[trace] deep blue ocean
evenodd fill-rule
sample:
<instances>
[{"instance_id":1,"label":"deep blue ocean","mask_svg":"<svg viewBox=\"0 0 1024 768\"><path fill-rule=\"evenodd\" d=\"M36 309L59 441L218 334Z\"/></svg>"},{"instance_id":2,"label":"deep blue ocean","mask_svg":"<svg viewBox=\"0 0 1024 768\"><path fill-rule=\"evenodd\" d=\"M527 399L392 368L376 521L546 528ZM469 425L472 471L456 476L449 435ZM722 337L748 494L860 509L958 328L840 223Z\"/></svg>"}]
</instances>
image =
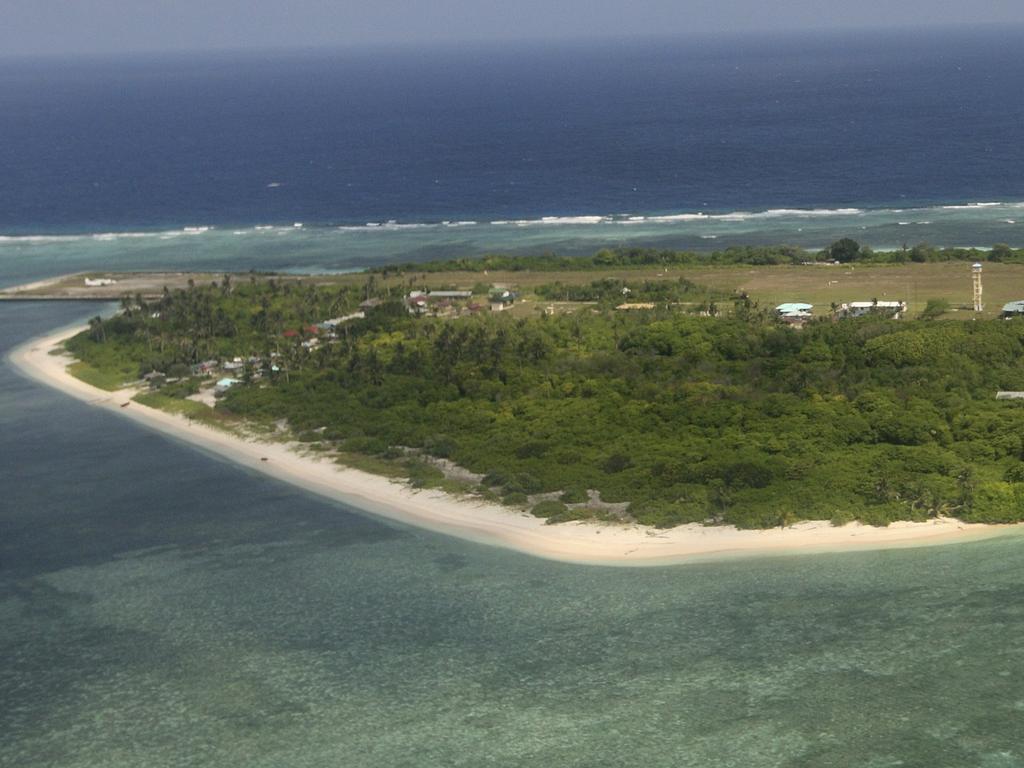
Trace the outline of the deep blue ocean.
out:
<instances>
[{"instance_id":1,"label":"deep blue ocean","mask_svg":"<svg viewBox=\"0 0 1024 768\"><path fill-rule=\"evenodd\" d=\"M115 267L228 266L335 270L388 260L501 251L591 251L606 244L639 243L706 250L736 243L794 243L816 248L847 234L879 248L926 241L938 245L1024 244L1024 54L1024 28L929 32L813 35L421 49L0 61L0 262L18 266L18 278L108 263Z\"/></svg>"},{"instance_id":2,"label":"deep blue ocean","mask_svg":"<svg viewBox=\"0 0 1024 768\"><path fill-rule=\"evenodd\" d=\"M110 308L84 303L0 303L0 764L3 768L170 767L309 768L652 767L679 768L1022 768L1024 758L1024 535L919 549L746 559L663 568L606 568L563 565L405 527L283 485L21 377L5 358L13 346ZM619 242L710 248L737 242L824 244L847 233L874 245L1024 243L1023 30L815 36L531 47L0 62L0 285L76 270L168 268L346 269L379 261L499 250L580 252Z\"/></svg>"},{"instance_id":3,"label":"deep blue ocean","mask_svg":"<svg viewBox=\"0 0 1024 768\"><path fill-rule=\"evenodd\" d=\"M361 225L367 222L526 219L550 216L715 212L785 208L903 207L975 201L1024 200L1023 29L1017 31L840 37L833 35L703 41L651 41L497 49L425 50L4 62L0 71L0 230L33 234L207 225L238 226L262 224Z\"/></svg>"}]
</instances>

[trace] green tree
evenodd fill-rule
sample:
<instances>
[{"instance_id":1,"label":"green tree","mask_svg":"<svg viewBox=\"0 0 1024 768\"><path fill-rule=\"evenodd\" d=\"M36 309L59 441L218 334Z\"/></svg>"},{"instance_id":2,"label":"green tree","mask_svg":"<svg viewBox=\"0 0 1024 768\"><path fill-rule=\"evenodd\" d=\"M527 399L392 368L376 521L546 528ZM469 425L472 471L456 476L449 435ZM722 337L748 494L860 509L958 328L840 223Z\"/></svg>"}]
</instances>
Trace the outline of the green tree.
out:
<instances>
[{"instance_id":1,"label":"green tree","mask_svg":"<svg viewBox=\"0 0 1024 768\"><path fill-rule=\"evenodd\" d=\"M1001 262L1012 261L1015 256L1014 250L1005 244L995 244L992 248L989 254L989 260L995 262Z\"/></svg>"},{"instance_id":2,"label":"green tree","mask_svg":"<svg viewBox=\"0 0 1024 768\"><path fill-rule=\"evenodd\" d=\"M846 263L854 261L861 255L861 247L858 242L850 238L843 238L829 245L827 250L828 256L833 260L842 263Z\"/></svg>"},{"instance_id":3,"label":"green tree","mask_svg":"<svg viewBox=\"0 0 1024 768\"><path fill-rule=\"evenodd\" d=\"M920 313L919 318L923 320L935 320L950 310L950 304L948 300L941 298L932 298L927 301L924 310Z\"/></svg>"}]
</instances>

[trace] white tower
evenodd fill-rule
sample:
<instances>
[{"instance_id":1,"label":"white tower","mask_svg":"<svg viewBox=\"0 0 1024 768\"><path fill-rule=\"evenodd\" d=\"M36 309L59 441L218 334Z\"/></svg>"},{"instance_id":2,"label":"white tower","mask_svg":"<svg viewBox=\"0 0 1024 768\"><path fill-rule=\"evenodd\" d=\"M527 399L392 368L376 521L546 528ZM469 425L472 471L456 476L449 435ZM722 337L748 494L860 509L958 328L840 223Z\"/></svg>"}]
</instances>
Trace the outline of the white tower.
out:
<instances>
[{"instance_id":1,"label":"white tower","mask_svg":"<svg viewBox=\"0 0 1024 768\"><path fill-rule=\"evenodd\" d=\"M983 311L982 293L982 263L973 263L972 268L973 296L973 307L975 312L979 312Z\"/></svg>"}]
</instances>

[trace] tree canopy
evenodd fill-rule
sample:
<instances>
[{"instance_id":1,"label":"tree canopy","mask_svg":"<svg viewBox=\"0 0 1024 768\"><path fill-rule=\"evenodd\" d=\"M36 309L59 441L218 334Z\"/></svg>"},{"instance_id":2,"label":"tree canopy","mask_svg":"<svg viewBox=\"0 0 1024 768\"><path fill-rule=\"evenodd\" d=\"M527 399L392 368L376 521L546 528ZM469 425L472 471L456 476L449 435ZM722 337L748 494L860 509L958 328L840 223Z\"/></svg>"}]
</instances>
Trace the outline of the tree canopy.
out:
<instances>
[{"instance_id":1,"label":"tree canopy","mask_svg":"<svg viewBox=\"0 0 1024 768\"><path fill-rule=\"evenodd\" d=\"M253 280L167 293L158 301L126 300L124 313L94 324L68 344L76 356L94 367L132 378L153 370L179 374L208 358L245 360L244 382L230 389L216 409L269 425L285 420L296 435L325 451L399 463L422 484L439 478L407 457L445 458L484 479L473 492L519 504L558 500L539 509L550 521L603 513L616 504L632 519L662 527L693 521L764 527L805 519L861 520L874 524L952 514L970 521L1002 522L1024 520L1024 406L993 399L997 389L1024 389L1024 322L861 319L818 320L797 331L746 299L718 318L670 302L693 290L685 281L663 285L669 302L643 312L614 311L624 285L601 280L571 289L607 301L568 314L521 316L486 312L451 318L415 317L393 296L327 335L311 324L354 311L373 287L328 288ZM564 291L556 279L544 291Z\"/></svg>"}]
</instances>

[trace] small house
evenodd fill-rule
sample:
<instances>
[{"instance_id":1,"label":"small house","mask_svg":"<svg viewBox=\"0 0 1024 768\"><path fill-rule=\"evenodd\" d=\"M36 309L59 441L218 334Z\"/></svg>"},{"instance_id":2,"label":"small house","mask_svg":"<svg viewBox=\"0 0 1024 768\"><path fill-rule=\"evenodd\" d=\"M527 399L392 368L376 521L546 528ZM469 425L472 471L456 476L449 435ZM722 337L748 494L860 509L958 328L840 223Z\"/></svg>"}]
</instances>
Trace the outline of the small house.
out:
<instances>
[{"instance_id":1,"label":"small house","mask_svg":"<svg viewBox=\"0 0 1024 768\"><path fill-rule=\"evenodd\" d=\"M427 298L432 301L447 300L466 300L472 298L472 291L431 291L427 294Z\"/></svg>"},{"instance_id":2,"label":"small house","mask_svg":"<svg viewBox=\"0 0 1024 768\"><path fill-rule=\"evenodd\" d=\"M518 295L509 290L503 290L492 293L489 300L491 311L503 311L513 306Z\"/></svg>"},{"instance_id":3,"label":"small house","mask_svg":"<svg viewBox=\"0 0 1024 768\"><path fill-rule=\"evenodd\" d=\"M346 315L326 320L318 324L318 330L323 331L330 332L335 330L339 326L347 322L352 320L365 318L365 314L362 310Z\"/></svg>"},{"instance_id":4,"label":"small house","mask_svg":"<svg viewBox=\"0 0 1024 768\"><path fill-rule=\"evenodd\" d=\"M794 327L801 328L806 322L812 318L812 313L813 305L797 302L779 304L775 309L776 314L781 321L786 324Z\"/></svg>"},{"instance_id":5,"label":"small house","mask_svg":"<svg viewBox=\"0 0 1024 768\"><path fill-rule=\"evenodd\" d=\"M781 317L794 316L808 318L812 316L813 305L805 303L794 302L792 303L785 303L778 305L775 309L776 313Z\"/></svg>"},{"instance_id":6,"label":"small house","mask_svg":"<svg viewBox=\"0 0 1024 768\"><path fill-rule=\"evenodd\" d=\"M230 388L240 383L240 380L232 378L222 378L216 382L214 389L214 395L222 395L227 392Z\"/></svg>"},{"instance_id":7,"label":"small house","mask_svg":"<svg viewBox=\"0 0 1024 768\"><path fill-rule=\"evenodd\" d=\"M426 295L421 292L414 292L415 295L411 294L407 300L407 304L409 312L419 315L425 314L428 310L428 303Z\"/></svg>"},{"instance_id":8,"label":"small house","mask_svg":"<svg viewBox=\"0 0 1024 768\"><path fill-rule=\"evenodd\" d=\"M873 314L899 319L906 312L907 306L906 302L900 301L886 301L873 300L871 301L858 301L841 304L836 311L836 317L861 317Z\"/></svg>"},{"instance_id":9,"label":"small house","mask_svg":"<svg viewBox=\"0 0 1024 768\"><path fill-rule=\"evenodd\" d=\"M1020 300L1010 302L1004 305L999 316L1004 319L1011 319L1011 318L1024 316L1024 300Z\"/></svg>"}]
</instances>

